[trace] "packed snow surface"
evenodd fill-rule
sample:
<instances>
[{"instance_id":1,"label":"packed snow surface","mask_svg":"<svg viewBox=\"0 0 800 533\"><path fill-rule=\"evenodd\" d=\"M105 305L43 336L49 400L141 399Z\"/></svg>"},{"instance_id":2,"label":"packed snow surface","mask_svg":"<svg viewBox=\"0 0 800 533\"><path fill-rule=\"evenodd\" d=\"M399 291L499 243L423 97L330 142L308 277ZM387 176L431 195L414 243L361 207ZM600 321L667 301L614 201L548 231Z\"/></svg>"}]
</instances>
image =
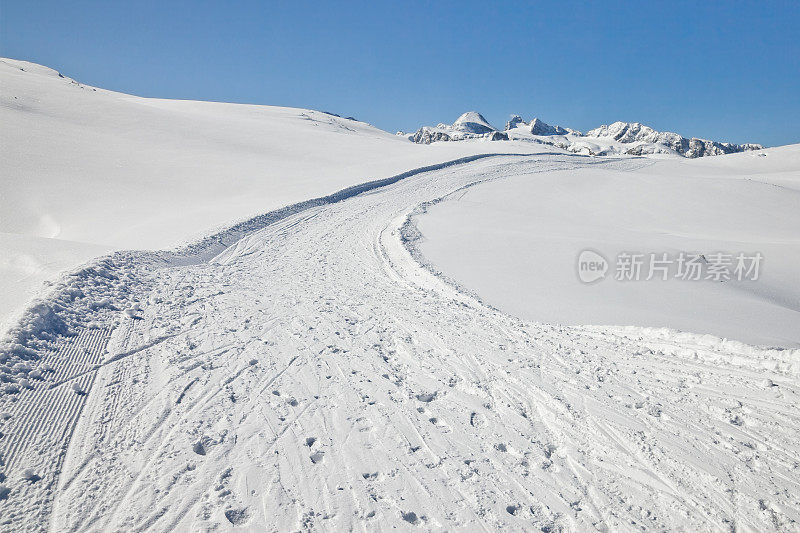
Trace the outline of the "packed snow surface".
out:
<instances>
[{"instance_id":1,"label":"packed snow surface","mask_svg":"<svg viewBox=\"0 0 800 533\"><path fill-rule=\"evenodd\" d=\"M6 61L3 95L3 152L5 208L17 209L0 230L30 238L70 240L91 245L167 247L193 230L201 237L167 251L120 251L92 260L64 275L14 323L0 357L0 529L15 531L377 531L798 530L800 350L763 348L675 330L551 325L507 313L425 257L424 213L497 183L527 181L588 173L619 187L619 176L638 175L658 186L682 169L640 158L591 158L524 141L443 143L422 147L354 121L303 110L148 100L88 88L35 65ZM754 194L762 185L797 192L793 165L780 160L769 176L753 170ZM768 226L757 215L746 243L796 246L786 226ZM725 178L742 164L725 157L717 166L697 161L701 179ZM657 233L640 205L642 233ZM663 190L672 195L688 184L679 181ZM709 237L720 238L719 226L709 225ZM501 223L494 228L499 240L508 232Z\"/></svg>"}]
</instances>

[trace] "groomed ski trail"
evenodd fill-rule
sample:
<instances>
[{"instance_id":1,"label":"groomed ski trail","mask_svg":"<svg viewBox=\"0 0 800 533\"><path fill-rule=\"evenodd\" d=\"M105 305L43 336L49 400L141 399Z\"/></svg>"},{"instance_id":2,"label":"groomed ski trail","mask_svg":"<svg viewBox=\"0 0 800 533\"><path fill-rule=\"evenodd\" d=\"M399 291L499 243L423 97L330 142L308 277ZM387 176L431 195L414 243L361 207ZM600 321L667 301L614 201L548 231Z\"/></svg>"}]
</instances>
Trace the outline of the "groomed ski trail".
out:
<instances>
[{"instance_id":1,"label":"groomed ski trail","mask_svg":"<svg viewBox=\"0 0 800 533\"><path fill-rule=\"evenodd\" d=\"M638 162L542 155L538 157L495 157L417 174L338 202L310 206L245 236L209 261L164 267L143 273L152 289L140 295L141 317L115 329L71 440L55 492L49 524L50 531L275 530L499 530L796 529L800 515L796 353L772 351L754 352L735 346L602 328L572 327L527 323L494 310L417 263L409 251L408 217L422 205L484 180L599 164L623 169Z\"/></svg>"}]
</instances>

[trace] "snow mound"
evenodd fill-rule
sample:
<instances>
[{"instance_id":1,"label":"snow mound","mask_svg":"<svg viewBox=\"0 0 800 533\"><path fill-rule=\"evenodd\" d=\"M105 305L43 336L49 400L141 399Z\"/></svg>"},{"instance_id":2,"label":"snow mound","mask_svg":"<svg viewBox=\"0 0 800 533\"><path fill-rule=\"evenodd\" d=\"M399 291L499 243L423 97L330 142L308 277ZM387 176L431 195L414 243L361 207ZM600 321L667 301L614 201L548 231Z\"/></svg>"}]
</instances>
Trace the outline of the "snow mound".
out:
<instances>
[{"instance_id":1,"label":"snow mound","mask_svg":"<svg viewBox=\"0 0 800 533\"><path fill-rule=\"evenodd\" d=\"M119 309L132 306L132 286L148 286L138 275L148 269L154 262L163 262L162 254L145 252L118 252L111 255L94 260L70 272L62 274L57 282L52 285L49 291L33 301L22 314L18 322L0 338L0 382L5 383L4 392L14 394L29 386L29 379L42 379L42 371L36 366L45 350L51 349L66 337L74 336L81 328L94 328L101 322L115 327L121 318ZM138 271L134 270L134 258L138 267Z\"/></svg>"}]
</instances>

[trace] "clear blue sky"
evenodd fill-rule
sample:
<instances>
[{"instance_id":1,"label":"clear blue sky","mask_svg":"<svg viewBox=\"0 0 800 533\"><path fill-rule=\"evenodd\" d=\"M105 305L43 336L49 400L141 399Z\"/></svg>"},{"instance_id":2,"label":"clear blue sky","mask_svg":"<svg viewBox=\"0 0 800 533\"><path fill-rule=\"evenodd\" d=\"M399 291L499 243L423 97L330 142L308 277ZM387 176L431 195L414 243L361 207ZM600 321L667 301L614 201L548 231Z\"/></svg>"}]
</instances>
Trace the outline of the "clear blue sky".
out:
<instances>
[{"instance_id":1,"label":"clear blue sky","mask_svg":"<svg viewBox=\"0 0 800 533\"><path fill-rule=\"evenodd\" d=\"M568 2L290 2L20 1L0 0L0 55L42 63L88 84L139 95L309 107L354 116L390 131L416 129L419 125L453 121L463 111L477 109L500 127L512 112L583 130L617 120L642 122L657 128L711 139L774 145L800 142L800 5L796 2L596 2L583 4Z\"/></svg>"}]
</instances>

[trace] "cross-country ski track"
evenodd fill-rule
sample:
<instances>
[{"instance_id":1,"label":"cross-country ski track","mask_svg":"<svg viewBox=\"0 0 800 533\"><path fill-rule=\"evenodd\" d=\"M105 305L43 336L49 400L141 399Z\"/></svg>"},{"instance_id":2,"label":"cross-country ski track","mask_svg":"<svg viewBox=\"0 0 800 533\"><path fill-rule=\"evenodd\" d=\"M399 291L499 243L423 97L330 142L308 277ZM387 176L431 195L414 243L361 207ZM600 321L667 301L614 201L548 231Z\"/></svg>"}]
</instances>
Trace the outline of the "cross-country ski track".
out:
<instances>
[{"instance_id":1,"label":"cross-country ski track","mask_svg":"<svg viewBox=\"0 0 800 533\"><path fill-rule=\"evenodd\" d=\"M414 217L427 205L483 181L595 165L622 171L648 164L645 160L540 154L483 156L414 171L271 213L173 254L132 256L127 296L134 310L114 327L105 313L91 329L81 327L41 357L49 373L16 394L0 395L1 528L50 531L202 531L235 529L259 531L354 531L416 530L455 531L798 530L800 519L800 424L797 350L767 350L697 335L640 328L572 327L526 322L498 311L427 266L417 250Z\"/></svg>"}]
</instances>

